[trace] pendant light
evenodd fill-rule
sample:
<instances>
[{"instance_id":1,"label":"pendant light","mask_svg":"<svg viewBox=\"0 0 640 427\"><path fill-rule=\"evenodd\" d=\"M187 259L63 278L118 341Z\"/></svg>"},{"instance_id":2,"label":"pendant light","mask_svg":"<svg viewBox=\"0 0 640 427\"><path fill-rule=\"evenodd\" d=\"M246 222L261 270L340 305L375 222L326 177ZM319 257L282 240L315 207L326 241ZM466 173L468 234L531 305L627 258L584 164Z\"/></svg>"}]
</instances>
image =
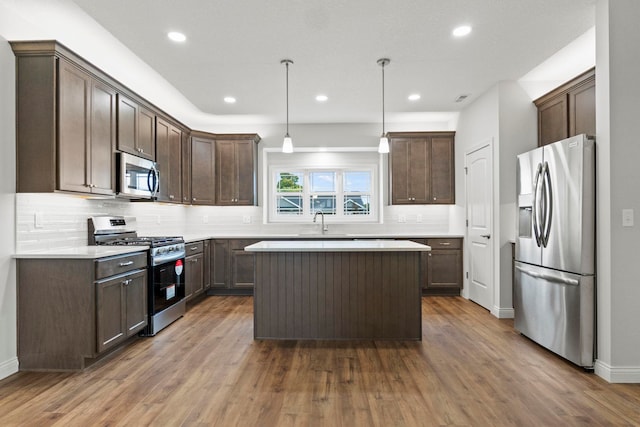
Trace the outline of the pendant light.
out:
<instances>
[{"instance_id":1,"label":"pendant light","mask_svg":"<svg viewBox=\"0 0 640 427\"><path fill-rule=\"evenodd\" d=\"M385 131L385 114L384 81L384 67L390 63L390 59L386 58L378 59L377 64L381 66L382 70L382 134L380 138L378 149L378 153L389 153L389 142L386 136Z\"/></svg>"},{"instance_id":2,"label":"pendant light","mask_svg":"<svg viewBox=\"0 0 640 427\"><path fill-rule=\"evenodd\" d=\"M293 60L288 59L281 60L281 64L285 64L286 68L286 133L283 140L282 153L292 153L293 151L292 139L289 134L289 97L288 90L289 84L288 80L289 72L289 65L293 64Z\"/></svg>"}]
</instances>

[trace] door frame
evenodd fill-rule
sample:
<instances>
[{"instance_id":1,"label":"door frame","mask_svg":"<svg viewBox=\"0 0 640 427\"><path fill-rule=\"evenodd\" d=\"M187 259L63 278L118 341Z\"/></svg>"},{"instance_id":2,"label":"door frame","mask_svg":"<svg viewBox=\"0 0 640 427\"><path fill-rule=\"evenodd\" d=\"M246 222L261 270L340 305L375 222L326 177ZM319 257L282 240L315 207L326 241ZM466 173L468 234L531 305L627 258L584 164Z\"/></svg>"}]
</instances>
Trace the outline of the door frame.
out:
<instances>
[{"instance_id":1,"label":"door frame","mask_svg":"<svg viewBox=\"0 0 640 427\"><path fill-rule=\"evenodd\" d=\"M469 220L469 197L467 175L469 155L488 146L489 148L493 167L491 172L490 193L490 207L489 211L491 228L491 237L488 244L489 245L492 259L490 270L491 296L491 306L490 310L493 314L496 306L495 259L496 225L494 208L495 200L495 163L494 138L492 137L482 141L466 150L464 154L465 201L465 231L464 258L463 262L465 267L464 285L462 295L464 298L469 299L470 280L469 273L471 270L471 254L468 222Z\"/></svg>"}]
</instances>

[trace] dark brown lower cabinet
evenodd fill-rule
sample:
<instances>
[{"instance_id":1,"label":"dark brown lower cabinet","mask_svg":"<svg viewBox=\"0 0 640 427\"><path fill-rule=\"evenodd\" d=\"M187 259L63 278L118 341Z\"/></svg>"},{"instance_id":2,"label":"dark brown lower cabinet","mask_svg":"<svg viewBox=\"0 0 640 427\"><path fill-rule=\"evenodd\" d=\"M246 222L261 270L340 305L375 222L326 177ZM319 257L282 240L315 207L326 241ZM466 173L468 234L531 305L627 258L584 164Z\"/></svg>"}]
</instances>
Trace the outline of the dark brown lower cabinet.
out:
<instances>
[{"instance_id":1,"label":"dark brown lower cabinet","mask_svg":"<svg viewBox=\"0 0 640 427\"><path fill-rule=\"evenodd\" d=\"M426 279L422 294L429 295L460 295L460 291L462 287L462 238L435 238L426 240L426 244L432 248L431 252L427 252L426 273Z\"/></svg>"},{"instance_id":2,"label":"dark brown lower cabinet","mask_svg":"<svg viewBox=\"0 0 640 427\"><path fill-rule=\"evenodd\" d=\"M253 294L255 268L254 265L254 253L244 252L244 247L260 241L253 239L216 239L212 240L211 257L211 287L207 294L228 295L249 295Z\"/></svg>"},{"instance_id":3,"label":"dark brown lower cabinet","mask_svg":"<svg viewBox=\"0 0 640 427\"><path fill-rule=\"evenodd\" d=\"M204 270L205 266L204 259L204 242L200 241L200 242L189 243L185 245L187 253L185 260L185 297L187 301L191 300L202 293L204 290Z\"/></svg>"},{"instance_id":4,"label":"dark brown lower cabinet","mask_svg":"<svg viewBox=\"0 0 640 427\"><path fill-rule=\"evenodd\" d=\"M128 254L97 259L17 259L18 300L18 355L21 370L82 370L91 361L99 358L147 326L147 252L136 252Z\"/></svg>"}]
</instances>

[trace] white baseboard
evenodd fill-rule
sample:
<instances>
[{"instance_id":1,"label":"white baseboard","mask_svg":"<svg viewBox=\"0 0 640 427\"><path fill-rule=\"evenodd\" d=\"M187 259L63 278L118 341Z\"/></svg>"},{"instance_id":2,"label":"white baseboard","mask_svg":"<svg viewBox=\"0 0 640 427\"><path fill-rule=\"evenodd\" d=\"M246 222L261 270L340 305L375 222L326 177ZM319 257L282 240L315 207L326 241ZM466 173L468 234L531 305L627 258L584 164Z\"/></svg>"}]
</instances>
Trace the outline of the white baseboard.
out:
<instances>
[{"instance_id":1,"label":"white baseboard","mask_svg":"<svg viewBox=\"0 0 640 427\"><path fill-rule=\"evenodd\" d=\"M514 318L514 309L512 308L502 308L494 306L491 310L491 314L496 317L502 319L509 319Z\"/></svg>"},{"instance_id":2,"label":"white baseboard","mask_svg":"<svg viewBox=\"0 0 640 427\"><path fill-rule=\"evenodd\" d=\"M640 383L640 366L632 367L615 367L598 360L597 359L594 368L594 373L611 383Z\"/></svg>"},{"instance_id":3,"label":"white baseboard","mask_svg":"<svg viewBox=\"0 0 640 427\"><path fill-rule=\"evenodd\" d=\"M15 357L0 363L0 380L5 378L19 371L19 365L17 357Z\"/></svg>"}]
</instances>

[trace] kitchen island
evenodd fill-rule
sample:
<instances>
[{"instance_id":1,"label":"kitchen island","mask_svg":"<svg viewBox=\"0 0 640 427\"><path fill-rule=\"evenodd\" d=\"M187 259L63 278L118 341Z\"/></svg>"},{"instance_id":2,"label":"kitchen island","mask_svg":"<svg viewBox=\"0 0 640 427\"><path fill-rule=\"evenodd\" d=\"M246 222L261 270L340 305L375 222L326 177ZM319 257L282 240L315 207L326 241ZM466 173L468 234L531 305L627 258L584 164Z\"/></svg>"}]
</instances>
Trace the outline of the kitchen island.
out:
<instances>
[{"instance_id":1,"label":"kitchen island","mask_svg":"<svg viewBox=\"0 0 640 427\"><path fill-rule=\"evenodd\" d=\"M360 340L421 340L421 304L420 253L431 250L429 246L404 240L291 240L287 241L262 241L246 247L244 251L255 252L254 325L254 339Z\"/></svg>"}]
</instances>

